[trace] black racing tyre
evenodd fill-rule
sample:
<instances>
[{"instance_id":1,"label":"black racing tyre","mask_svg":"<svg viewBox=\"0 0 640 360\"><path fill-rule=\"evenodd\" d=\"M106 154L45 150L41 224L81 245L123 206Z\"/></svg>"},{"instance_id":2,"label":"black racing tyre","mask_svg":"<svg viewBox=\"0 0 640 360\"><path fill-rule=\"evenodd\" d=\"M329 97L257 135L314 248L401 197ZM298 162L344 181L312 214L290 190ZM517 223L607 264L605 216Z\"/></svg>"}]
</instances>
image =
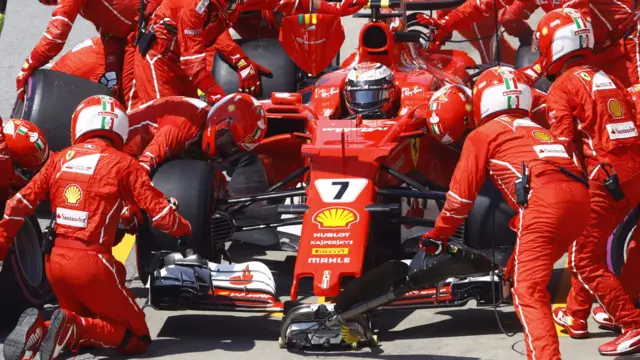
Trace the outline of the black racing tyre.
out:
<instances>
[{"instance_id":1,"label":"black racing tyre","mask_svg":"<svg viewBox=\"0 0 640 360\"><path fill-rule=\"evenodd\" d=\"M25 104L20 103L16 104L12 118L20 118L31 121L43 131L48 141L50 150L58 151L70 145L70 124L72 115L79 103L88 97L95 95L104 95L113 96L112 92L103 85L79 77L48 69L40 69L33 73L28 83L25 99Z\"/></svg>"},{"instance_id":2,"label":"black racing tyre","mask_svg":"<svg viewBox=\"0 0 640 360\"><path fill-rule=\"evenodd\" d=\"M509 226L510 220L517 214L505 201L501 193L488 178L475 201L474 205L465 222L464 242L469 247L480 250L496 248L513 247L516 242L516 233Z\"/></svg>"},{"instance_id":3,"label":"black racing tyre","mask_svg":"<svg viewBox=\"0 0 640 360\"><path fill-rule=\"evenodd\" d=\"M277 39L266 38L268 39L242 39L236 40L248 57L267 68L273 73L273 78L268 78L262 75L262 91L257 98L262 99L270 99L272 92L297 92L297 77L298 71L295 64L286 53ZM236 70L223 60L218 53L216 54L212 68L212 74L217 82L224 90L228 94L237 93L239 88L238 85L238 76Z\"/></svg>"},{"instance_id":4,"label":"black racing tyre","mask_svg":"<svg viewBox=\"0 0 640 360\"><path fill-rule=\"evenodd\" d=\"M634 208L620 225L616 229L609 239L607 247L607 262L610 269L616 276L620 276L621 270L626 261L627 254L627 250L636 232L637 226L640 219L640 208Z\"/></svg>"},{"instance_id":5,"label":"black racing tyre","mask_svg":"<svg viewBox=\"0 0 640 360\"><path fill-rule=\"evenodd\" d=\"M14 325L21 313L26 309L30 307L40 308L54 297L45 273L44 258L41 248L43 236L38 220L33 216L28 218L21 229L0 273L0 288L3 294L0 298L0 325Z\"/></svg>"},{"instance_id":6,"label":"black racing tyre","mask_svg":"<svg viewBox=\"0 0 640 360\"><path fill-rule=\"evenodd\" d=\"M190 244L200 256L210 261L220 262L220 255L212 241L211 230L211 218L213 213L215 186L215 167L210 163L203 161L188 159L178 159L166 163L160 166L153 177L153 185L168 197L175 197L179 204L179 213L190 222L192 230L192 236L188 239ZM150 226L148 217L140 228L137 241L137 259L140 278L146 283L147 272L143 269L151 252L160 250L177 251L177 239Z\"/></svg>"}]
</instances>

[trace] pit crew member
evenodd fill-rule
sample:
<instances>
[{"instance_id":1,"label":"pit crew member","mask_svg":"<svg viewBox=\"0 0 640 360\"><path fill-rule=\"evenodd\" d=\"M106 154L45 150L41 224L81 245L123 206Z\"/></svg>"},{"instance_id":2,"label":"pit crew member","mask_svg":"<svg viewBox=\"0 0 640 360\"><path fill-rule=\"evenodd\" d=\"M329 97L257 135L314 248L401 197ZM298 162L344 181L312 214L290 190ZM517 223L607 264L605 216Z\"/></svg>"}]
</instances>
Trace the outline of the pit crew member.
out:
<instances>
[{"instance_id":1,"label":"pit crew member","mask_svg":"<svg viewBox=\"0 0 640 360\"><path fill-rule=\"evenodd\" d=\"M207 102L213 104L226 95L206 67L206 48L231 25L240 12L254 10L268 10L279 11L290 14L296 11L307 12L310 8L310 1L313 1L314 9L317 13L327 13L345 16L355 13L366 4L367 0L347 0L336 7L321 0L303 0L297 1L289 0L282 2L252 0L238 4L234 2L229 5L224 1L174 0L165 0L152 16L148 30L140 42L134 65L134 76L136 83L133 108L157 98L173 95L196 97L198 89L202 91ZM241 81L245 77L259 72L260 68L251 60L238 58L234 64L239 70ZM260 86L258 81L255 86Z\"/></svg>"},{"instance_id":2,"label":"pit crew member","mask_svg":"<svg viewBox=\"0 0 640 360\"><path fill-rule=\"evenodd\" d=\"M111 89L116 89L117 84L121 81L131 81L131 79L120 80L127 43L127 38L133 31L137 31L137 22L140 11L140 0L40 0L41 3L48 5L56 5L44 35L26 60L16 80L16 84L19 98L24 99L24 87L29 76L36 70L49 62L62 50L78 14L93 23L100 34L100 38L104 51L104 72L98 81ZM148 8L153 9L163 0L144 0L150 4ZM129 76L134 75L131 71Z\"/></svg>"},{"instance_id":3,"label":"pit crew member","mask_svg":"<svg viewBox=\"0 0 640 360\"><path fill-rule=\"evenodd\" d=\"M473 116L476 127L464 140L461 156L453 176L446 202L433 230L422 236L421 247L430 254L438 255L447 249L447 241L457 230L471 210L475 199L488 175L512 208L518 211L518 234L515 252L515 266L513 294L516 311L524 328L528 359L560 359L559 345L551 313L551 303L547 285L551 278L554 263L564 254L571 241L581 233L588 220L588 191L577 167L559 140L528 118L531 104L531 91L522 75L510 68L496 67L486 71L478 78L473 95ZM453 144L462 139L462 135L469 127L470 114L466 111L471 105L468 96L460 110L460 92L447 97L432 99L426 123L434 133L446 134L446 140ZM573 220L569 223L565 222L568 217Z\"/></svg>"},{"instance_id":4,"label":"pit crew member","mask_svg":"<svg viewBox=\"0 0 640 360\"><path fill-rule=\"evenodd\" d=\"M137 158L141 166L150 174L154 172L157 167L171 157L180 154L192 143L197 140L198 135L205 121L210 108L206 103L197 99L177 96L172 96L152 101L152 102L129 113L129 135L123 149L124 152Z\"/></svg>"},{"instance_id":5,"label":"pit crew member","mask_svg":"<svg viewBox=\"0 0 640 360\"><path fill-rule=\"evenodd\" d=\"M64 55L54 63L51 69L85 78L94 82L98 82L104 73L105 63L104 48L100 34L81 43L72 50ZM227 30L218 38L214 44L207 49L207 71L211 72L212 61L215 52L219 52L228 63L238 62L238 59L244 59L248 61L248 57L237 43L233 40ZM122 96L123 104L127 105L127 112L132 111L132 97L135 84L133 80L133 64L135 56L135 48L132 44L127 46L125 54L125 62L123 66L122 84L117 95ZM249 92L259 80L259 75L255 73L246 76L241 83L242 90ZM260 67L262 73L271 73L268 69Z\"/></svg>"},{"instance_id":6,"label":"pit crew member","mask_svg":"<svg viewBox=\"0 0 640 360\"><path fill-rule=\"evenodd\" d=\"M478 51L481 63L490 63L492 54L492 43L495 39L496 28L495 19L495 13L490 14L472 23L466 23L456 28L462 37L469 41L472 46ZM518 37L520 44L530 44L533 31L526 21L512 15L513 11L522 11L523 3L516 2L513 6L499 11L498 23L503 26L508 34ZM500 36L501 61L507 64L515 64L516 54L516 50L504 36ZM437 18L442 19L455 10L437 10Z\"/></svg>"},{"instance_id":7,"label":"pit crew member","mask_svg":"<svg viewBox=\"0 0 640 360\"><path fill-rule=\"evenodd\" d=\"M145 172L134 159L120 151L128 135L128 119L123 107L115 99L104 96L93 96L80 103L73 116L71 128L72 146L54 155L26 187L9 200L0 227L0 259L4 258L7 250L26 217L33 212L40 201L50 199L52 210L56 213L55 238L50 254L45 259L46 273L60 306L53 314L49 323L45 324L37 309L28 309L22 315L16 328L4 343L4 359L20 359L26 355L32 356L39 350L40 360L54 359L66 345L89 345L114 348L125 353L143 353L151 342L144 313L138 306L124 283L125 269L111 254L116 229L123 201L136 204L147 212L153 220L153 225L173 236L187 236L192 232L189 223L177 214L173 201L168 202L162 193L154 187Z\"/></svg>"},{"instance_id":8,"label":"pit crew member","mask_svg":"<svg viewBox=\"0 0 640 360\"><path fill-rule=\"evenodd\" d=\"M620 355L640 351L640 313L635 307L615 276L608 269L605 262L607 239L614 229L640 200L640 142L636 121L636 114L625 88L616 80L596 66L588 65L586 58L592 54L593 30L589 21L576 10L565 8L549 12L541 20L535 33L540 51L539 62L546 77L555 78L547 100L547 107L552 133L562 140L568 149L575 152L589 180L590 220L583 234L572 243L569 249L569 261L572 274L572 287L567 302L567 306L554 309L554 321L565 329L571 337L582 338L589 335L586 321L594 299L598 301L624 332L621 336L599 347L600 353L606 355Z\"/></svg>"},{"instance_id":9,"label":"pit crew member","mask_svg":"<svg viewBox=\"0 0 640 360\"><path fill-rule=\"evenodd\" d=\"M207 117L203 132L201 146L203 154L208 158L215 161L225 161L255 148L265 137L267 126L267 117L260 103L254 98L247 94L229 94L212 107Z\"/></svg>"},{"instance_id":10,"label":"pit crew member","mask_svg":"<svg viewBox=\"0 0 640 360\"><path fill-rule=\"evenodd\" d=\"M18 187L24 184L23 174L18 173L23 172L32 173L38 171L47 160L49 156L49 151L47 142L45 137L41 130L34 124L28 121L11 119L3 123L0 118L0 124L4 124L0 133L0 209L4 209L5 204L10 197L13 188Z\"/></svg>"},{"instance_id":11,"label":"pit crew member","mask_svg":"<svg viewBox=\"0 0 640 360\"><path fill-rule=\"evenodd\" d=\"M496 3L498 10L509 7L511 12L502 21L503 25L518 19L527 19L534 10L539 7L546 12L565 6L579 10L586 18L592 20L595 44L590 45L598 50L592 55L590 60L595 64L618 79L627 87L640 82L639 73L639 67L638 24L635 18L634 1L630 0L604 0L600 1L574 0L543 1L535 0L469 0L450 13L443 19L435 19L422 15L418 16L418 21L426 25L436 26L442 32L437 35L439 39L446 38L447 34L492 14ZM514 7L522 7L521 3L527 5L521 11Z\"/></svg>"},{"instance_id":12,"label":"pit crew member","mask_svg":"<svg viewBox=\"0 0 640 360\"><path fill-rule=\"evenodd\" d=\"M639 271L638 268L640 265L640 247L638 246L637 237L634 231L634 236L627 249L627 256L626 261L621 270L619 279L621 284L633 303L636 303L640 297L640 282L638 282L636 277ZM617 328L613 320L600 305L595 305L592 310L592 318L602 327L613 330ZM640 110L640 85L635 85L627 89L635 105L636 113Z\"/></svg>"}]
</instances>

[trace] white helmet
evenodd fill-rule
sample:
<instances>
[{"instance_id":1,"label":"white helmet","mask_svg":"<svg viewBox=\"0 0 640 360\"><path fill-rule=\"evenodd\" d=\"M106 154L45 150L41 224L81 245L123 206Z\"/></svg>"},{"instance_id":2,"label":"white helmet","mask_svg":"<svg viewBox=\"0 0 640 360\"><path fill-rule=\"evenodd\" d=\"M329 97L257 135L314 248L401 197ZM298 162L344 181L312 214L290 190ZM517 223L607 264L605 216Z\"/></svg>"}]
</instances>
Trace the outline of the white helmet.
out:
<instances>
[{"instance_id":1,"label":"white helmet","mask_svg":"<svg viewBox=\"0 0 640 360\"><path fill-rule=\"evenodd\" d=\"M72 118L71 131L72 144L84 141L93 137L105 137L111 140L114 146L118 149L122 149L128 137L129 125L128 117L124 108L117 100L111 97L102 95L96 95L83 100L78 106L75 111Z\"/></svg>"},{"instance_id":2,"label":"white helmet","mask_svg":"<svg viewBox=\"0 0 640 360\"><path fill-rule=\"evenodd\" d=\"M474 119L476 123L476 127L480 126L488 117L493 118L506 113L518 113L528 117L531 108L532 100L531 90L522 74L511 68L498 66L488 69L481 74L476 81L473 93L473 101Z\"/></svg>"}]
</instances>

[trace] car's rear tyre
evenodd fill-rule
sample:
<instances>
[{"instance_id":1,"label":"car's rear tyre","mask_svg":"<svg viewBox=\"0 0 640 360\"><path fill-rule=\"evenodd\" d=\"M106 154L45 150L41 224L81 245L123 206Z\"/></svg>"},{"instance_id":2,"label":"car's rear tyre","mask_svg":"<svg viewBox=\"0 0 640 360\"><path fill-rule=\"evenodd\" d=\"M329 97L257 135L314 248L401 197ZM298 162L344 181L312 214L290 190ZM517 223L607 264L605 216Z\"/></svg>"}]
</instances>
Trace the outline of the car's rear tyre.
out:
<instances>
[{"instance_id":1,"label":"car's rear tyre","mask_svg":"<svg viewBox=\"0 0 640 360\"><path fill-rule=\"evenodd\" d=\"M41 307L48 301L52 299L53 294L45 273L44 258L41 249L43 235L37 219L33 217L29 217L18 234L10 255L5 261L0 276L0 288L3 294L0 298L0 325L14 325L21 313L29 307Z\"/></svg>"},{"instance_id":2,"label":"car's rear tyre","mask_svg":"<svg viewBox=\"0 0 640 360\"><path fill-rule=\"evenodd\" d=\"M11 118L20 118L31 121L43 131L47 139L51 151L58 151L70 145L70 124L72 115L79 103L88 97L95 95L106 95L113 96L110 90L104 86L79 77L48 69L38 69L30 78L28 82L24 104L17 102Z\"/></svg>"},{"instance_id":3,"label":"car's rear tyre","mask_svg":"<svg viewBox=\"0 0 640 360\"><path fill-rule=\"evenodd\" d=\"M616 276L620 276L621 270L627 259L627 251L632 239L637 232L638 227L637 226L640 219L640 209L634 208L620 225L616 229L609 239L607 247L607 262L610 269Z\"/></svg>"},{"instance_id":4,"label":"car's rear tyre","mask_svg":"<svg viewBox=\"0 0 640 360\"><path fill-rule=\"evenodd\" d=\"M298 72L295 64L286 53L277 39L266 38L268 39L240 39L236 41L247 55L251 59L270 70L273 74L273 78L261 77L262 92L258 96L259 99L270 99L272 92L297 92ZM216 81L224 90L228 94L239 92L239 82L236 70L223 60L217 52L212 68L212 73Z\"/></svg>"},{"instance_id":5,"label":"car's rear tyre","mask_svg":"<svg viewBox=\"0 0 640 360\"><path fill-rule=\"evenodd\" d=\"M192 234L188 242L198 253L202 257L210 261L219 262L221 257L216 245L212 243L211 226L212 209L214 205L215 169L211 163L189 159L181 159L168 162L159 167L153 178L153 185L168 197L175 197L179 204L179 213L190 222ZM177 239L152 227L148 218L140 228L137 241L137 257L140 279L146 284L148 273L144 267L152 251L168 250L169 251L177 251Z\"/></svg>"}]
</instances>

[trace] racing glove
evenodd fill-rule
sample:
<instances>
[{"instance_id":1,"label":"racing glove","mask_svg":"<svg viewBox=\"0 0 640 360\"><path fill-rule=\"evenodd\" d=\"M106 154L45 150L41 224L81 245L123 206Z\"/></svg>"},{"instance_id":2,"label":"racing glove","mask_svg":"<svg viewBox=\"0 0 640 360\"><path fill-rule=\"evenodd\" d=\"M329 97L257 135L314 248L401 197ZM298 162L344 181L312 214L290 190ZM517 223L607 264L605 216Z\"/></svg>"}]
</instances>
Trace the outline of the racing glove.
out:
<instances>
[{"instance_id":1,"label":"racing glove","mask_svg":"<svg viewBox=\"0 0 640 360\"><path fill-rule=\"evenodd\" d=\"M448 244L448 237L441 235L435 228L433 230L423 235L420 241L420 249L428 254L432 256L437 256L441 254L443 250L447 248Z\"/></svg>"},{"instance_id":2,"label":"racing glove","mask_svg":"<svg viewBox=\"0 0 640 360\"><path fill-rule=\"evenodd\" d=\"M427 15L419 13L416 18L418 23L421 25L436 28L436 37L431 48L438 48L443 45L446 41L450 39L452 34L454 30L454 26L460 21L462 17L456 12L451 12L446 16L442 19L431 17Z\"/></svg>"},{"instance_id":3,"label":"racing glove","mask_svg":"<svg viewBox=\"0 0 640 360\"><path fill-rule=\"evenodd\" d=\"M212 106L227 95L219 85L215 84L205 91L199 91L200 96L201 100L207 103Z\"/></svg>"},{"instance_id":4,"label":"racing glove","mask_svg":"<svg viewBox=\"0 0 640 360\"><path fill-rule=\"evenodd\" d=\"M239 91L247 93L251 95L256 96L261 92L261 74L268 76L272 76L271 71L257 63L247 57L240 58L235 64L234 64L237 70L239 81Z\"/></svg>"},{"instance_id":5,"label":"racing glove","mask_svg":"<svg viewBox=\"0 0 640 360\"><path fill-rule=\"evenodd\" d=\"M544 75L542 69L540 65L540 57L534 61L534 63L530 66L516 70L524 75L527 80L529 86L531 86L539 80Z\"/></svg>"},{"instance_id":6,"label":"racing glove","mask_svg":"<svg viewBox=\"0 0 640 360\"><path fill-rule=\"evenodd\" d=\"M16 79L16 88L18 95L19 101L24 101L24 89L28 79L32 74L36 70L42 66L46 61L44 57L34 50L31 54L26 60Z\"/></svg>"}]
</instances>

